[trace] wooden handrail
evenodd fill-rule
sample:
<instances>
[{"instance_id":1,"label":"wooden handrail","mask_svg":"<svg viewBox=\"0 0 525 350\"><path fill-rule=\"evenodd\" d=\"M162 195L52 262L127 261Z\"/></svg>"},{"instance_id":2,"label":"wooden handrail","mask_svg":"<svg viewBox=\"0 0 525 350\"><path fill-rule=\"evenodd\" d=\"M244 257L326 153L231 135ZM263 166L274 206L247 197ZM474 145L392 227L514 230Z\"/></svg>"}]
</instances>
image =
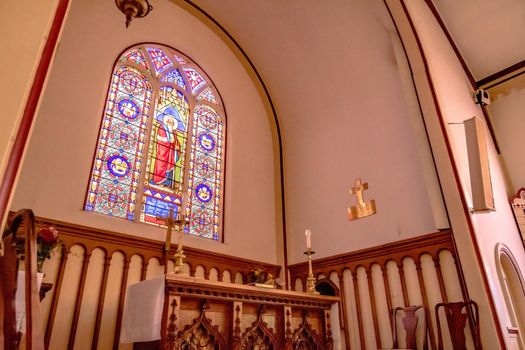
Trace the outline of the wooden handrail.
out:
<instances>
[{"instance_id":1,"label":"wooden handrail","mask_svg":"<svg viewBox=\"0 0 525 350\"><path fill-rule=\"evenodd\" d=\"M2 286L0 286L1 300L1 304L4 316L2 326L2 340L6 349L16 349L17 342L15 316L15 296L18 272L18 259L16 255L16 244L17 238L16 234L22 223L24 227L23 231L25 236L24 252L25 270L25 291L26 349L31 350L33 349L38 350L44 349L44 342L40 309L40 300L37 282L37 237L35 227L35 218L33 212L28 209L22 209L14 214L9 223L8 227L5 231L3 239L5 251L4 256L0 257L0 268L2 279Z\"/></svg>"}]
</instances>

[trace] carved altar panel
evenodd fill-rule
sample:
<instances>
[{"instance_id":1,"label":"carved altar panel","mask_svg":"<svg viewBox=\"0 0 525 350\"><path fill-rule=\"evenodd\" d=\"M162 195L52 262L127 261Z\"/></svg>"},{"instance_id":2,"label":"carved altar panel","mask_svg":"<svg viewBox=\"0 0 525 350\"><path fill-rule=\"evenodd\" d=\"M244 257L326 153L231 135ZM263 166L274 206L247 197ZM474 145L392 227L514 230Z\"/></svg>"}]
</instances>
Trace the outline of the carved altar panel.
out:
<instances>
[{"instance_id":1,"label":"carved altar panel","mask_svg":"<svg viewBox=\"0 0 525 350\"><path fill-rule=\"evenodd\" d=\"M209 303L205 300L200 308L200 315L192 320L192 324L185 326L178 334L175 341L175 349L186 350L226 350L227 341L224 333L220 331L218 325L214 325L212 319L207 317L207 312L210 308Z\"/></svg>"},{"instance_id":2,"label":"carved altar panel","mask_svg":"<svg viewBox=\"0 0 525 350\"><path fill-rule=\"evenodd\" d=\"M266 307L260 304L257 308L257 313L256 318L241 336L240 349L245 350L259 349L262 350L275 350L280 348L281 341L279 335L275 333L275 327L270 327L264 319L272 321L273 326L278 326L283 322L280 322L282 313L274 309L274 310L267 313ZM245 309L250 309L249 307Z\"/></svg>"},{"instance_id":3,"label":"carved altar panel","mask_svg":"<svg viewBox=\"0 0 525 350\"><path fill-rule=\"evenodd\" d=\"M199 350L224 349L243 350L262 349L267 350L290 349L330 349L328 324L325 319L325 311L329 311L332 304L338 301L337 297L320 296L302 293L215 282L182 276L166 275L166 293L164 309L164 329L160 348L164 350L183 349Z\"/></svg>"}]
</instances>

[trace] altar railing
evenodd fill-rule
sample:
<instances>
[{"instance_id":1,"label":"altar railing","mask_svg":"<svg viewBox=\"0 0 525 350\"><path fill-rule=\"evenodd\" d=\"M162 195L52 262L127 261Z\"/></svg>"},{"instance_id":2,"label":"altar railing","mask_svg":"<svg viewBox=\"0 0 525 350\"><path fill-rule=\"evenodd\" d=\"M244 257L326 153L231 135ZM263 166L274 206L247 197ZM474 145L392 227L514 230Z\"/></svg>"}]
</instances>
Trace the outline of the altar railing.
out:
<instances>
[{"instance_id":1,"label":"altar railing","mask_svg":"<svg viewBox=\"0 0 525 350\"><path fill-rule=\"evenodd\" d=\"M122 312L125 300L126 287L133 283L163 275L164 271L162 258L164 246L162 242L77 225L44 218L37 218L37 225L53 225L59 232L63 247L44 263L45 281L54 285L42 302L43 323L45 330L45 346L50 349L72 349L82 344L83 348L90 347L94 349L127 349L132 347L119 344L122 319ZM222 281L242 284L253 269L260 267L276 276L280 275L280 266L240 258L192 248L184 246L185 258L185 274L215 281ZM168 263L168 272L173 270L174 262L170 259ZM171 251L175 253L176 245L172 245Z\"/></svg>"},{"instance_id":2,"label":"altar railing","mask_svg":"<svg viewBox=\"0 0 525 350\"><path fill-rule=\"evenodd\" d=\"M419 346L423 346L422 342L426 339L428 349L437 349L437 322L434 311L435 306L440 303L467 301L468 297L460 275L451 230L442 231L335 256L313 261L313 270L318 280L326 280L336 287L341 299L341 306L338 314L341 331L341 348L354 349L369 349L392 348L394 341L394 332L397 332L401 347L406 346L403 328L392 330L392 311L396 308L401 308L413 305L422 305L424 309L424 317L428 327L419 329L417 335ZM293 290L305 290L308 267L306 262L289 266ZM473 346L472 331L467 333L467 345ZM451 346L450 337L446 328L445 343ZM471 329L473 324L469 319Z\"/></svg>"}]
</instances>

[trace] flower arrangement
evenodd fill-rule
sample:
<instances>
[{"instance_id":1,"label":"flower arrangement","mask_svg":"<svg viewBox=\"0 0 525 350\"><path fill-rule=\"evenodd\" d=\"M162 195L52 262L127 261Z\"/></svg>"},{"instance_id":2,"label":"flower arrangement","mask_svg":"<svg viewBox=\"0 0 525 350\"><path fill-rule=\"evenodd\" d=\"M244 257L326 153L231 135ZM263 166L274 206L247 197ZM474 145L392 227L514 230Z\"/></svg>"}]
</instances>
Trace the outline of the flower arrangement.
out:
<instances>
[{"instance_id":1,"label":"flower arrangement","mask_svg":"<svg viewBox=\"0 0 525 350\"><path fill-rule=\"evenodd\" d=\"M43 265L44 261L50 258L53 251L57 248L59 241L58 235L58 231L52 226L44 226L37 232L37 270L42 273Z\"/></svg>"},{"instance_id":2,"label":"flower arrangement","mask_svg":"<svg viewBox=\"0 0 525 350\"><path fill-rule=\"evenodd\" d=\"M44 261L50 258L52 253L57 247L60 241L58 237L58 232L54 226L43 225L37 233L37 271L42 273ZM25 238L18 238L17 241L17 253L20 260L24 260L25 250Z\"/></svg>"}]
</instances>

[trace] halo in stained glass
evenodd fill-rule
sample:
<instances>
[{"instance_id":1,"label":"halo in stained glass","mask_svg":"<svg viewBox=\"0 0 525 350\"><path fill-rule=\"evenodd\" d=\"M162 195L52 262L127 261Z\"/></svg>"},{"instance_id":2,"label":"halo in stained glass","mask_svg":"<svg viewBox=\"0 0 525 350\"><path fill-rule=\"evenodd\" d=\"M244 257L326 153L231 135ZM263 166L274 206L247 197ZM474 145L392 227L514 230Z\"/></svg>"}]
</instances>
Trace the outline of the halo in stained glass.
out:
<instances>
[{"instance_id":1,"label":"halo in stained glass","mask_svg":"<svg viewBox=\"0 0 525 350\"><path fill-rule=\"evenodd\" d=\"M199 200L200 201L204 203L208 203L213 198L213 194L212 191L208 185L202 183L198 185L197 185L195 189L195 195Z\"/></svg>"},{"instance_id":2,"label":"halo in stained glass","mask_svg":"<svg viewBox=\"0 0 525 350\"><path fill-rule=\"evenodd\" d=\"M130 170L130 165L128 161L124 156L118 155L114 155L110 157L109 157L107 161L107 165L109 172L113 175L117 177L122 177L127 176Z\"/></svg>"},{"instance_id":3,"label":"halo in stained glass","mask_svg":"<svg viewBox=\"0 0 525 350\"><path fill-rule=\"evenodd\" d=\"M213 136L207 133L203 133L199 135L199 143L201 147L207 151L210 151L214 149L215 145L215 140Z\"/></svg>"},{"instance_id":4,"label":"halo in stained glass","mask_svg":"<svg viewBox=\"0 0 525 350\"><path fill-rule=\"evenodd\" d=\"M139 108L135 102L129 99L123 99L118 102L118 109L121 114L122 115L128 119L134 119L138 116L139 110Z\"/></svg>"}]
</instances>

